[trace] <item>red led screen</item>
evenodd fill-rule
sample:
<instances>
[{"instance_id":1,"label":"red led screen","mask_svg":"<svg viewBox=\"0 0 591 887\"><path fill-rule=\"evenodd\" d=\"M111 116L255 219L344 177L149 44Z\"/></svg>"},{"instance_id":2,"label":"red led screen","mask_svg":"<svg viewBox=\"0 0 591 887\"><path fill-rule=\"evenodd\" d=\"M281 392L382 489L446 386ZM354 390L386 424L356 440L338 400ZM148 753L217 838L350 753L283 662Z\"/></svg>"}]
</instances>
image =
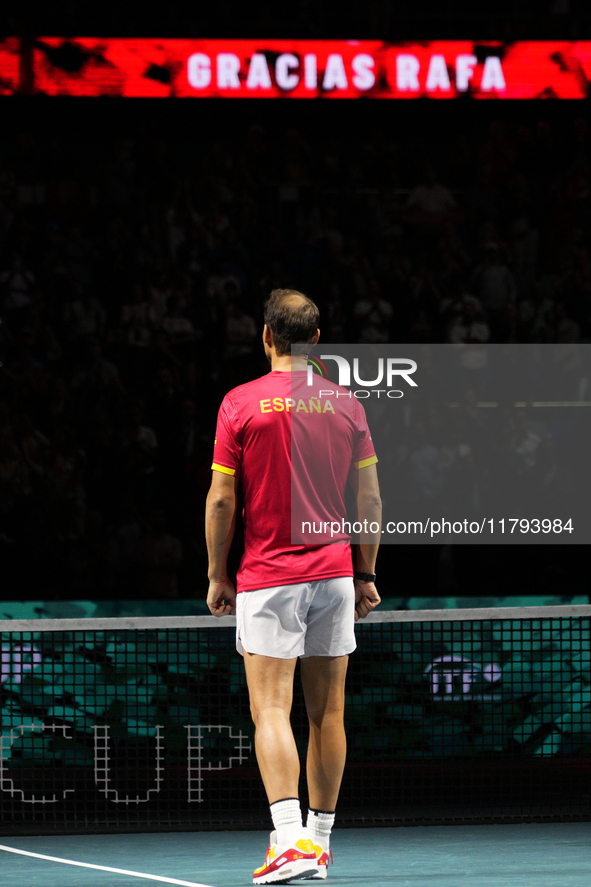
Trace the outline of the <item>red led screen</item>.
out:
<instances>
[{"instance_id":1,"label":"red led screen","mask_svg":"<svg viewBox=\"0 0 591 887\"><path fill-rule=\"evenodd\" d=\"M20 42L18 38L0 38L0 95L11 95L18 91L20 84Z\"/></svg>"},{"instance_id":2,"label":"red led screen","mask_svg":"<svg viewBox=\"0 0 591 887\"><path fill-rule=\"evenodd\" d=\"M545 41L512 43L453 41L435 41L418 44L371 41L204 40L168 39L37 38L34 42L28 91L53 95L148 97L287 98L415 98L419 97L450 98L467 95L477 98L586 98L591 71L591 41L567 42ZM0 44L0 77L4 93L14 91L14 57L10 53L3 55Z\"/></svg>"}]
</instances>

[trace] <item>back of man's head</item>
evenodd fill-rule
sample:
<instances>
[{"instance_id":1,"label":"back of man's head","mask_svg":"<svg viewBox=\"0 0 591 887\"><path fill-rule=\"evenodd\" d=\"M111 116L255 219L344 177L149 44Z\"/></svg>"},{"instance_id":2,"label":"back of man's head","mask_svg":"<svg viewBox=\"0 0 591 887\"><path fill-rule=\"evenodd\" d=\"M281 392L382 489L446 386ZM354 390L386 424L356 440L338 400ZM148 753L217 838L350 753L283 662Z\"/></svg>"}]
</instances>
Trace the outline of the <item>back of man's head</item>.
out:
<instances>
[{"instance_id":1,"label":"back of man's head","mask_svg":"<svg viewBox=\"0 0 591 887\"><path fill-rule=\"evenodd\" d=\"M264 307L264 320L273 335L273 343L278 356L289 354L292 345L313 343L319 323L319 312L315 303L309 298L300 292L292 289L274 289Z\"/></svg>"}]
</instances>

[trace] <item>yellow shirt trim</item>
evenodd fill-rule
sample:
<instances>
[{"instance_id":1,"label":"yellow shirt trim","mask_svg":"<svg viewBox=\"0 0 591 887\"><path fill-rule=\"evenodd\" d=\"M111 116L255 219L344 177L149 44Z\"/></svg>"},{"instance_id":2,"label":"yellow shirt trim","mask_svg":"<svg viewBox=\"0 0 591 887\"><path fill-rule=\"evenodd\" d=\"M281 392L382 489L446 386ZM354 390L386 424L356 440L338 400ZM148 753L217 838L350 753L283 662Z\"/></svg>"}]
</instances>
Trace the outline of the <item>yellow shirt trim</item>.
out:
<instances>
[{"instance_id":1,"label":"yellow shirt trim","mask_svg":"<svg viewBox=\"0 0 591 887\"><path fill-rule=\"evenodd\" d=\"M212 470L216 470L222 473L233 476L236 474L236 469L231 468L218 464L214 462L211 466Z\"/></svg>"},{"instance_id":2,"label":"yellow shirt trim","mask_svg":"<svg viewBox=\"0 0 591 887\"><path fill-rule=\"evenodd\" d=\"M355 468L360 469L374 464L378 462L377 456L374 455L366 459L354 463Z\"/></svg>"}]
</instances>

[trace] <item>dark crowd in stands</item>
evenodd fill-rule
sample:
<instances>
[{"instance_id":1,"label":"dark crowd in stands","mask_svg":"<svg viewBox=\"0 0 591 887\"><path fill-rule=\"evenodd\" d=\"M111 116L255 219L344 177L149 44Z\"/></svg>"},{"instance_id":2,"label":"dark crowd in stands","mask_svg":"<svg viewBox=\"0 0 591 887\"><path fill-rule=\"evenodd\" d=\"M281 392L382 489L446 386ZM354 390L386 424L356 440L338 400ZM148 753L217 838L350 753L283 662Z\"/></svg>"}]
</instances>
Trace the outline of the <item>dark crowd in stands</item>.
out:
<instances>
[{"instance_id":1,"label":"dark crowd in stands","mask_svg":"<svg viewBox=\"0 0 591 887\"><path fill-rule=\"evenodd\" d=\"M201 596L207 587L203 520L217 409L226 390L268 371L260 343L263 304L273 287L296 287L319 303L323 342L455 342L577 343L591 341L591 182L588 118L574 114L566 127L549 116L524 121L491 119L476 131L466 126L414 135L375 125L365 132L319 133L305 126L245 125L230 133L167 137L147 128L135 137L69 138L25 127L4 136L0 150L0 549L5 566L2 596L112 598Z\"/></svg>"},{"instance_id":2,"label":"dark crowd in stands","mask_svg":"<svg viewBox=\"0 0 591 887\"><path fill-rule=\"evenodd\" d=\"M415 40L432 39L501 40L505 41L546 39L569 40L589 39L590 8L586 0L495 0L495 4L479 4L471 0L416 0L411 4L387 0L366 0L362 3L344 4L335 0L296 0L285 7L273 0L260 0L255 4L242 4L227 0L220 0L206 7L188 4L182 0L168 0L166 7L156 4L145 4L140 8L114 0L103 0L100 4L83 6L74 0L56 0L51 4L35 0L28 0L20 4L5 4L0 10L1 31L5 34L38 34L97 35L124 37L193 37L276 39L342 39Z\"/></svg>"}]
</instances>

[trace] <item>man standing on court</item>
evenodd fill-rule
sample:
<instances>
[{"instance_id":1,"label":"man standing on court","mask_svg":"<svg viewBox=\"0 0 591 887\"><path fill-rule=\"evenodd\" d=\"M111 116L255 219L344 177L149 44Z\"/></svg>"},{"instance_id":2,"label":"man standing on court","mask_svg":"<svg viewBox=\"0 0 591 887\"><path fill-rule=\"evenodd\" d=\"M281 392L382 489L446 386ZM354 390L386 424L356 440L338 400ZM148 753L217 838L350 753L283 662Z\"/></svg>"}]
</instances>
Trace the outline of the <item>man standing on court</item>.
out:
<instances>
[{"instance_id":1,"label":"man standing on court","mask_svg":"<svg viewBox=\"0 0 591 887\"><path fill-rule=\"evenodd\" d=\"M263 343L272 372L228 392L218 413L211 486L206 505L206 534L209 558L208 607L215 616L237 614L237 648L244 657L255 735L256 755L269 802L274 829L264 865L254 872L254 884L280 883L303 878L326 878L329 858L329 841L345 762L344 689L348 656L355 648L354 621L367 615L380 602L374 572L381 529L381 506L374 449L362 405L343 388L334 404L325 396L326 380L307 374L306 357L291 357L291 345L317 343L319 312L313 301L295 290L274 290L265 305ZM345 533L292 543L292 496L299 496L315 522L338 522L346 515L345 492L347 481L352 485L357 500L357 519L379 529L360 540L354 573L349 536ZM310 730L306 771L310 808L304 829L298 796L299 760L290 722L295 664L298 658ZM238 483L243 487L245 542L235 590L227 574L227 559L234 532ZM303 466L299 477L291 476L294 465Z\"/></svg>"}]
</instances>

